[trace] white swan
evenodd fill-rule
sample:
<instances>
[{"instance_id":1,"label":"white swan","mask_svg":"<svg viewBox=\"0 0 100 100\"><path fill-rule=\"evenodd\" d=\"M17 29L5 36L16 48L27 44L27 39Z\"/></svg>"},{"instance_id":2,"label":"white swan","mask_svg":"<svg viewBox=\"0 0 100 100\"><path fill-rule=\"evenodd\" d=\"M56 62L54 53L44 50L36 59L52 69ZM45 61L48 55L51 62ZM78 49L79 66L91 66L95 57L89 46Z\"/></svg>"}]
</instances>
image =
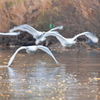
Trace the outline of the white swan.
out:
<instances>
[{"instance_id":1,"label":"white swan","mask_svg":"<svg viewBox=\"0 0 100 100\"><path fill-rule=\"evenodd\" d=\"M93 33L89 32L84 32L77 35L72 38L66 38L64 37L56 31L53 31L53 34L52 32L48 32L44 34L41 38L37 39L35 43L38 44L41 42L42 42L42 40L49 36L55 36L59 41L63 47L69 47L76 43L76 39L80 36L84 35L90 39L91 39L92 42L97 43L98 41L98 39Z\"/></svg>"},{"instance_id":2,"label":"white swan","mask_svg":"<svg viewBox=\"0 0 100 100\"><path fill-rule=\"evenodd\" d=\"M20 32L12 32L10 33L0 33L0 35L4 35L15 36L20 34Z\"/></svg>"},{"instance_id":3,"label":"white swan","mask_svg":"<svg viewBox=\"0 0 100 100\"><path fill-rule=\"evenodd\" d=\"M37 30L31 26L27 24L22 24L24 25L20 25L13 28L9 30L9 32L13 32L18 30L25 31L32 35L33 37L33 38L37 39L41 37L43 35L45 34L43 33L47 33L46 32L42 32ZM54 30L61 29L59 30L63 29L63 26L59 26L57 27L50 29L52 30L47 31L47 32L51 32L52 31L53 33Z\"/></svg>"},{"instance_id":4,"label":"white swan","mask_svg":"<svg viewBox=\"0 0 100 100\"><path fill-rule=\"evenodd\" d=\"M10 66L16 55L20 50L25 49L26 49L27 54L28 53L32 53L38 50L38 49L42 50L48 54L55 60L56 64L58 64L58 62L52 53L48 48L44 46L39 45L37 46L22 46L15 51L15 52L10 59L7 66L8 68Z\"/></svg>"}]
</instances>

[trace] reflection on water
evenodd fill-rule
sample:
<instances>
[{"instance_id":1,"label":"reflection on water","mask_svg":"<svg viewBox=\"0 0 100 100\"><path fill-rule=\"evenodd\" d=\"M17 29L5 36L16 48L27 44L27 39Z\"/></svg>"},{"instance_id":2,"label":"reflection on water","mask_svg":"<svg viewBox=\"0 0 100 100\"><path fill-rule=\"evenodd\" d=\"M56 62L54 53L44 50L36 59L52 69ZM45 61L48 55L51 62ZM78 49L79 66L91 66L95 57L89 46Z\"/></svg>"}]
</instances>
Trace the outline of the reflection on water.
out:
<instances>
[{"instance_id":1,"label":"reflection on water","mask_svg":"<svg viewBox=\"0 0 100 100\"><path fill-rule=\"evenodd\" d=\"M68 51L59 53L55 52L53 52L55 56L60 63L60 65L59 66L55 64L55 63L51 57L45 53L39 51L34 54L30 55L25 53L24 51L20 52L19 53L16 57L10 68L4 67L0 67L0 100L99 100L100 98L100 58L100 52L96 51L86 51L80 50L82 51ZM14 50L1 50L0 53L0 66L5 66L7 63L11 55L13 54Z\"/></svg>"}]
</instances>

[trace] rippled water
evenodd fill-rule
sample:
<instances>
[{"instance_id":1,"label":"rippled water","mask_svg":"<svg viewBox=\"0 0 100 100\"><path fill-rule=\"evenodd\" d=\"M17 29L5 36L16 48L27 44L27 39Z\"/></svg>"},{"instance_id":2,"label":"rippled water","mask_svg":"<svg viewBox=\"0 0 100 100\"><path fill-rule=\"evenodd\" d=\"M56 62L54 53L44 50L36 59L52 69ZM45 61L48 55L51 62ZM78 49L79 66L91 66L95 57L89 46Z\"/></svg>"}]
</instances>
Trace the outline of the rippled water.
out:
<instances>
[{"instance_id":1,"label":"rippled water","mask_svg":"<svg viewBox=\"0 0 100 100\"><path fill-rule=\"evenodd\" d=\"M92 50L88 51L82 50L71 50L63 52L52 52L60 63L59 65L56 65L52 58L47 54L41 51L39 51L33 54L26 54L24 50L19 52L10 67L11 68L3 67L3 66L7 65L7 63L12 54L14 53L15 49L0 49L0 100L99 100L100 98L100 51Z\"/></svg>"}]
</instances>

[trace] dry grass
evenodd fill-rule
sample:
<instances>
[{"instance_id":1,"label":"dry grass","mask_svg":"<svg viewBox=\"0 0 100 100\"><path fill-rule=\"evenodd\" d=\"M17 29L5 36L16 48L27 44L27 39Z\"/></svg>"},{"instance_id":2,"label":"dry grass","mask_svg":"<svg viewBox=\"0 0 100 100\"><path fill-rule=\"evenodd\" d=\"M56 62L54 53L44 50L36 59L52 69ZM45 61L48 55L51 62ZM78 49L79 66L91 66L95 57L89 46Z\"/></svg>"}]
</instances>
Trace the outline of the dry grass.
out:
<instances>
[{"instance_id":1,"label":"dry grass","mask_svg":"<svg viewBox=\"0 0 100 100\"><path fill-rule=\"evenodd\" d=\"M0 0L0 31L2 32L6 32L11 28L16 25L19 25L27 23L28 24L34 27L39 30L45 31L49 29L49 24L53 24L54 27L60 25L64 25L64 29L61 34L62 34L67 37L71 37L74 36L74 35L84 31L89 31L97 34L97 35L100 39L100 34L99 36L100 30L99 32L100 24L100 4L99 0L89 0L91 1L85 0Z\"/></svg>"}]
</instances>

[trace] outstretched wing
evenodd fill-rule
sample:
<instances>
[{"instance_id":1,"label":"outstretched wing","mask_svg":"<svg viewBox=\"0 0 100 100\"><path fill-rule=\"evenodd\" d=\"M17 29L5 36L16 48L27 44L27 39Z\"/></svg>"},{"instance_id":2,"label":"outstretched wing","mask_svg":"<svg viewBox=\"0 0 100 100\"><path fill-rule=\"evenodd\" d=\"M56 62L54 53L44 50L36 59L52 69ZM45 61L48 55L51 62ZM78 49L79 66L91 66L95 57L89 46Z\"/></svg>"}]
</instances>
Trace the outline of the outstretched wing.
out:
<instances>
[{"instance_id":1,"label":"outstretched wing","mask_svg":"<svg viewBox=\"0 0 100 100\"><path fill-rule=\"evenodd\" d=\"M29 25L25 24L24 25L20 25L13 28L8 31L11 32L19 30L28 32L30 34L36 39L39 37L41 37L39 36L43 34L43 33L39 31L36 30L36 29Z\"/></svg>"},{"instance_id":2,"label":"outstretched wing","mask_svg":"<svg viewBox=\"0 0 100 100\"><path fill-rule=\"evenodd\" d=\"M60 26L53 28L47 32L53 31L58 29L62 30L63 28L63 26Z\"/></svg>"},{"instance_id":3,"label":"outstretched wing","mask_svg":"<svg viewBox=\"0 0 100 100\"><path fill-rule=\"evenodd\" d=\"M84 32L82 33L81 33L75 36L73 39L75 39L80 36L84 35L90 39L95 43L96 43L98 42L98 38L95 36L96 35L90 32Z\"/></svg>"},{"instance_id":4,"label":"outstretched wing","mask_svg":"<svg viewBox=\"0 0 100 100\"><path fill-rule=\"evenodd\" d=\"M48 54L55 60L56 64L58 64L58 62L52 53L47 47L39 45L40 46L36 46L37 48L42 50Z\"/></svg>"},{"instance_id":5,"label":"outstretched wing","mask_svg":"<svg viewBox=\"0 0 100 100\"><path fill-rule=\"evenodd\" d=\"M12 32L10 33L0 33L0 35L6 35L15 36L20 34L20 32Z\"/></svg>"},{"instance_id":6,"label":"outstretched wing","mask_svg":"<svg viewBox=\"0 0 100 100\"><path fill-rule=\"evenodd\" d=\"M25 24L24 28L30 31L31 31L31 36L32 34L35 39L36 39L42 35L44 33L42 32L41 32L32 27L32 26Z\"/></svg>"},{"instance_id":7,"label":"outstretched wing","mask_svg":"<svg viewBox=\"0 0 100 100\"><path fill-rule=\"evenodd\" d=\"M23 46L19 48L18 48L12 56L9 61L7 67L9 67L14 59L16 55L20 50L28 48Z\"/></svg>"},{"instance_id":8,"label":"outstretched wing","mask_svg":"<svg viewBox=\"0 0 100 100\"><path fill-rule=\"evenodd\" d=\"M51 32L46 32L43 36L43 38L45 38L49 36L53 36L57 38L62 45L63 46L65 46L66 38L64 37L60 34L58 33L60 32L54 31L49 31Z\"/></svg>"},{"instance_id":9,"label":"outstretched wing","mask_svg":"<svg viewBox=\"0 0 100 100\"><path fill-rule=\"evenodd\" d=\"M16 31L19 30L27 32L32 35L33 35L31 31L30 30L19 27L15 27L17 28L13 28L10 32L12 31Z\"/></svg>"}]
</instances>

